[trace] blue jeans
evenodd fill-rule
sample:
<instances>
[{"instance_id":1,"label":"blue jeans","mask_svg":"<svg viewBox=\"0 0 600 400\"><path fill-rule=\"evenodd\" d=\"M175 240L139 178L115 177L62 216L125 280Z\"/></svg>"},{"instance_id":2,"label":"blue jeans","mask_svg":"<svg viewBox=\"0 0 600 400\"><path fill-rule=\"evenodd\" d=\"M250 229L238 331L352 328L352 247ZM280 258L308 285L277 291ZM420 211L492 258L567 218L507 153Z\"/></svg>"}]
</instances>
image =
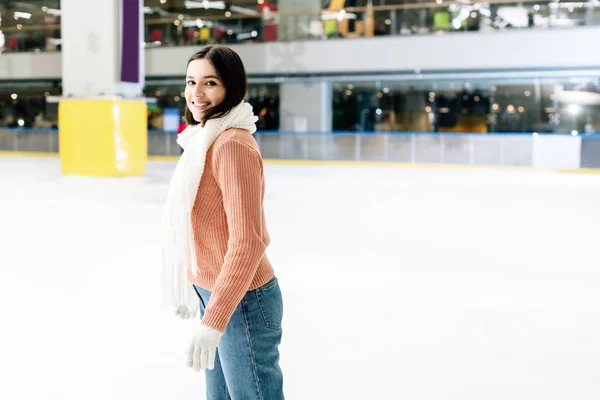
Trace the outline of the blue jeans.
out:
<instances>
[{"instance_id":1,"label":"blue jeans","mask_svg":"<svg viewBox=\"0 0 600 400\"><path fill-rule=\"evenodd\" d=\"M217 351L214 370L206 370L207 400L283 400L283 376L279 364L279 352L278 347L281 341L282 332L283 302L277 278L273 277L270 281L258 288L247 292L237 307L220 340ZM211 295L207 290L194 286L200 300L200 312L202 317Z\"/></svg>"}]
</instances>

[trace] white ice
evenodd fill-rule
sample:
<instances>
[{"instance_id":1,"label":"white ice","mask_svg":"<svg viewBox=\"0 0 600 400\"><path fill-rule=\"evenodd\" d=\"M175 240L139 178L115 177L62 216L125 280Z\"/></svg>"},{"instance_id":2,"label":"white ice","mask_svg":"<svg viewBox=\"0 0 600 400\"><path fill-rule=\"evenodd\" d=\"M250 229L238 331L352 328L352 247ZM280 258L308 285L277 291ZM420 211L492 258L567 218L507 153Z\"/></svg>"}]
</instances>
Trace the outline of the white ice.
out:
<instances>
[{"instance_id":1,"label":"white ice","mask_svg":"<svg viewBox=\"0 0 600 400\"><path fill-rule=\"evenodd\" d=\"M600 400L600 176L535 172L479 171L430 169L286 166L268 164L266 209L272 242L268 252L279 278L285 300L284 337L281 347L286 399L511 400ZM149 162L146 177L111 179L60 176L58 159L0 157L0 400L205 399L203 375L184 366L184 353L195 321L182 322L159 305L159 221L173 162Z\"/></svg>"}]
</instances>

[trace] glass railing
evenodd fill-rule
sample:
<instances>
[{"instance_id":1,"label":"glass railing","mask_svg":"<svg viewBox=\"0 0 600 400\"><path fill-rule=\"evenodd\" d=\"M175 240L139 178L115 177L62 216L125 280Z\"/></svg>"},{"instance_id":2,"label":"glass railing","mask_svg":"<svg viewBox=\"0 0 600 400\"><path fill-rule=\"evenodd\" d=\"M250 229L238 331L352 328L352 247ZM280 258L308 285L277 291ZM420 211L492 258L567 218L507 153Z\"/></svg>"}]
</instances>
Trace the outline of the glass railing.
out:
<instances>
[{"instance_id":1,"label":"glass railing","mask_svg":"<svg viewBox=\"0 0 600 400\"><path fill-rule=\"evenodd\" d=\"M433 2L408 3L397 5L362 7L351 7L339 10L300 11L296 12L240 13L224 10L218 14L193 16L179 15L175 18L145 18L145 42L147 47L216 44L236 44L260 42L362 38L381 36L437 34L466 31L478 32L523 29L548 29L600 25L600 0L580 2L565 2L529 0L518 1L494 0L486 2L471 3L464 1L437 0ZM61 51L60 24L32 25L25 23L0 27L0 52Z\"/></svg>"},{"instance_id":2,"label":"glass railing","mask_svg":"<svg viewBox=\"0 0 600 400\"><path fill-rule=\"evenodd\" d=\"M389 133L359 132L322 132L310 134L306 133L272 131L274 132L260 132L255 136L264 158L273 160L346 161L441 164L491 166L534 166L534 151L536 134L526 133L506 133L489 135L473 134L448 134L417 132ZM10 129L0 128L0 156L7 154L38 153L58 153L58 131L50 129ZM148 133L148 155L177 157L182 153L174 132L153 131ZM600 168L600 135L582 135L581 139L580 168ZM553 137L557 134L549 134L545 137Z\"/></svg>"}]
</instances>

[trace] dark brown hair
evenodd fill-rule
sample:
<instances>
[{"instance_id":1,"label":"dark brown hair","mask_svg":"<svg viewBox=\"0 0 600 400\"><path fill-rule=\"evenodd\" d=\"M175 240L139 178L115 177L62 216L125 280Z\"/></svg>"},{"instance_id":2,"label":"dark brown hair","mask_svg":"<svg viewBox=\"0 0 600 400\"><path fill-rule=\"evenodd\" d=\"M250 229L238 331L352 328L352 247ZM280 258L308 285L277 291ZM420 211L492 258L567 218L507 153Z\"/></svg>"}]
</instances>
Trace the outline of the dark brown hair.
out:
<instances>
[{"instance_id":1,"label":"dark brown hair","mask_svg":"<svg viewBox=\"0 0 600 400\"><path fill-rule=\"evenodd\" d=\"M203 118L203 121L196 121L186 104L184 117L187 125L196 125L207 120L224 116L234 107L238 105L245 97L247 90L247 78L244 66L238 54L231 49L225 46L207 46L191 56L187 63L186 69L192 61L205 58L212 64L216 71L218 76L226 90L225 97L222 103L209 109Z\"/></svg>"}]
</instances>

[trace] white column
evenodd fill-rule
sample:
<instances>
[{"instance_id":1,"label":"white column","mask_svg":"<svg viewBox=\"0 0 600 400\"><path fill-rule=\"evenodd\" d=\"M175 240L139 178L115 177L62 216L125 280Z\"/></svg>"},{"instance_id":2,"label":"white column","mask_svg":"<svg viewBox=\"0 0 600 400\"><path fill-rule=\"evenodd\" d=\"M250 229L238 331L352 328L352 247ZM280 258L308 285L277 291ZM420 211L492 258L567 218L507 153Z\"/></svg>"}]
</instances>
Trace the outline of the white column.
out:
<instances>
[{"instance_id":1,"label":"white column","mask_svg":"<svg viewBox=\"0 0 600 400\"><path fill-rule=\"evenodd\" d=\"M306 83L282 83L280 87L280 130L287 131L310 132L329 132L332 128L332 88L330 82Z\"/></svg>"},{"instance_id":2,"label":"white column","mask_svg":"<svg viewBox=\"0 0 600 400\"><path fill-rule=\"evenodd\" d=\"M87 98L101 96L121 96L127 98L141 97L144 84L143 13L143 0L61 0L62 72L63 96L72 96L76 98ZM123 30L123 17L127 23Z\"/></svg>"}]
</instances>

